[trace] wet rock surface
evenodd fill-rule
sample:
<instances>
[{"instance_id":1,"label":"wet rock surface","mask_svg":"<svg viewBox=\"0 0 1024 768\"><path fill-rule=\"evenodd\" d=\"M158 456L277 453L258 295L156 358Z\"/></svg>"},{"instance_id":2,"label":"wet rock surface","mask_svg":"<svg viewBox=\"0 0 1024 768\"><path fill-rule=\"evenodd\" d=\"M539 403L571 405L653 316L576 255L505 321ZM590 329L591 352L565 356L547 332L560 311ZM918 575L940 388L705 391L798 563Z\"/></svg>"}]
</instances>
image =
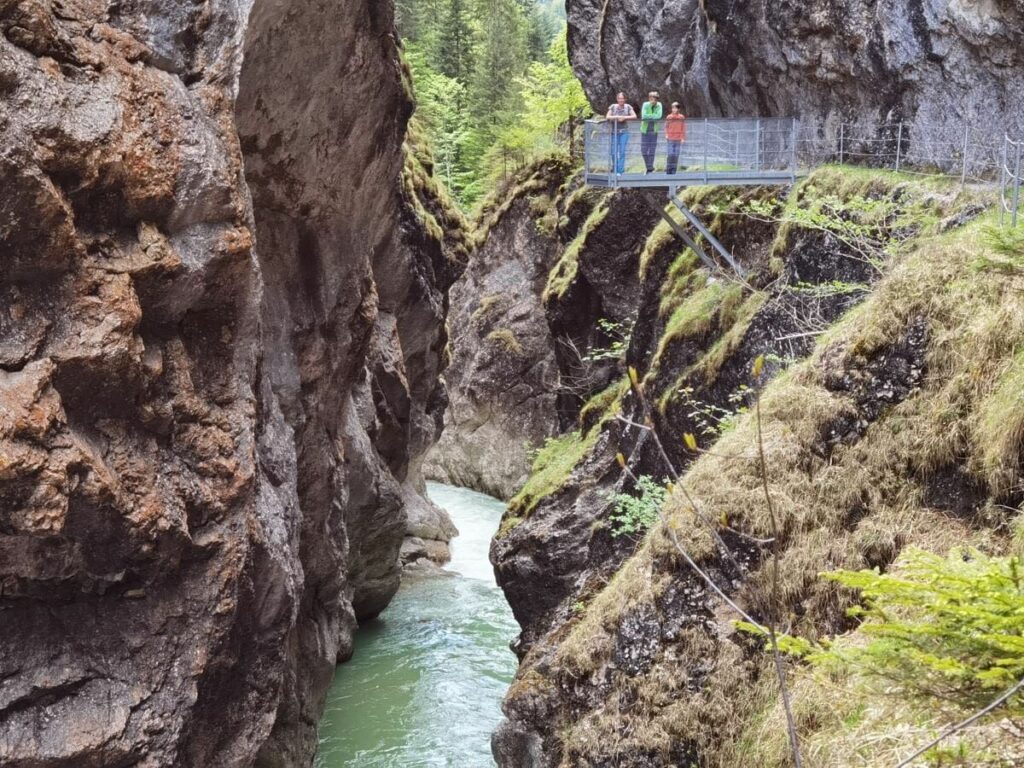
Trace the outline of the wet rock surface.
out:
<instances>
[{"instance_id":1,"label":"wet rock surface","mask_svg":"<svg viewBox=\"0 0 1024 768\"><path fill-rule=\"evenodd\" d=\"M1024 130L1024 86L1020 81L1024 8L1018 0L995 0L983 3L915 1L874 3L863 0L819 0L762 5L711 0L568 0L569 46L572 62L592 103L602 113L621 89L636 101L653 88L661 89L663 99L682 101L688 114L703 116L769 115L798 117L815 126L837 121L860 122L872 133L881 121L907 119L909 135L923 146L935 141L962 142L964 120L969 120L979 133L999 138L1004 130Z\"/></svg>"},{"instance_id":2,"label":"wet rock surface","mask_svg":"<svg viewBox=\"0 0 1024 768\"><path fill-rule=\"evenodd\" d=\"M390 2L123 4L0 2L0 578L0 763L14 767L305 765L312 760L317 719L335 662L349 655L356 618L380 612L397 587L407 508L423 489L418 464L439 430L446 289L461 269L416 221L399 181L408 102L398 61Z\"/></svg>"}]
</instances>

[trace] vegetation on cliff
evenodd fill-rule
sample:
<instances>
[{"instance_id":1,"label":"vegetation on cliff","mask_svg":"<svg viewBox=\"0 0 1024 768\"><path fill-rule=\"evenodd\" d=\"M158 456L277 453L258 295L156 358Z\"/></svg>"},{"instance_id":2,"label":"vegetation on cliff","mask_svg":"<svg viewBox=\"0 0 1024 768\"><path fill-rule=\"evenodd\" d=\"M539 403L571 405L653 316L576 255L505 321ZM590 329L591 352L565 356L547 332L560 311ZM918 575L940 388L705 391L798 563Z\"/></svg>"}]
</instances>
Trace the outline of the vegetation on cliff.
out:
<instances>
[{"instance_id":1,"label":"vegetation on cliff","mask_svg":"<svg viewBox=\"0 0 1024 768\"><path fill-rule=\"evenodd\" d=\"M681 435L697 431L702 407L727 412L729 427L700 435L701 454L664 506L665 517L624 561L575 560L572 584L549 609L525 611L526 656L505 708L512 721L537 731L560 764L679 765L790 764L775 674L755 639L745 636L680 556L667 529L748 613L763 618L780 602L783 630L810 643L840 636L845 647L873 649L846 610L855 604L855 593L819 572L891 566L912 545L944 557L953 546L971 545L984 557L1006 555L1014 546L1022 492L1021 365L1024 331L1019 244L994 229L977 195L946 184L857 169L827 168L812 175L785 199L720 190L700 196L717 232L754 273L746 285L708 275L695 258L656 226L637 256L638 279L656 301L639 324L624 361L637 364L646 396L659 404L655 425L679 466L693 461ZM663 477L665 468L629 421L641 420L633 392L600 399L615 406L596 428L551 442L519 506L509 513L497 565L512 599L528 589L502 553L529 551L533 529L590 532L582 552L606 553L615 510L611 503L584 513L589 485L611 475L618 449L638 476ZM793 694L799 734L812 765L888 765L980 701L975 695L925 708L887 688L887 702L877 702L878 687L855 665L825 674L797 664ZM770 590L768 555L750 542L773 536L764 505L755 420L743 403L751 361L765 354L770 377L761 405L768 486L780 513L780 593ZM555 313L593 253L605 220L584 221L550 276L547 300ZM1013 764L1014 754L998 713L932 755L933 762L951 750ZM741 570L724 560L702 520L718 521ZM845 706L822 718L823 700L839 697ZM991 626L1007 643L1013 628ZM541 722L530 712L558 712ZM616 488L630 489L624 474Z\"/></svg>"},{"instance_id":2,"label":"vegetation on cliff","mask_svg":"<svg viewBox=\"0 0 1024 768\"><path fill-rule=\"evenodd\" d=\"M406 58L412 70L418 111L438 163L438 169L447 186L464 206L472 206L501 178L506 178L531 160L563 148L572 137L571 123L582 115L587 106L581 87L569 65L564 28L564 11L557 13L554 4L532 0L405 0L399 4L399 29L405 43ZM562 128L570 122L567 134Z\"/></svg>"}]
</instances>

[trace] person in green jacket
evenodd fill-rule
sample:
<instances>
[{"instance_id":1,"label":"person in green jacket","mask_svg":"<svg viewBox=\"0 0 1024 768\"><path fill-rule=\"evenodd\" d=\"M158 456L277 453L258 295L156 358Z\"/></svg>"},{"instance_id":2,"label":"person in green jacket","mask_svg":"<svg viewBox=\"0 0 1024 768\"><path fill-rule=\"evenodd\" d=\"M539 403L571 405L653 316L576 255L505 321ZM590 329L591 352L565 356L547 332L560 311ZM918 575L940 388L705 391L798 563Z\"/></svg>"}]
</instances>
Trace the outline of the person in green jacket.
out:
<instances>
[{"instance_id":1,"label":"person in green jacket","mask_svg":"<svg viewBox=\"0 0 1024 768\"><path fill-rule=\"evenodd\" d=\"M659 122L663 116L663 107L659 100L659 95L655 90L649 93L649 100L643 104L641 114L641 151L646 167L647 174L654 172L654 161L656 153L659 127Z\"/></svg>"}]
</instances>

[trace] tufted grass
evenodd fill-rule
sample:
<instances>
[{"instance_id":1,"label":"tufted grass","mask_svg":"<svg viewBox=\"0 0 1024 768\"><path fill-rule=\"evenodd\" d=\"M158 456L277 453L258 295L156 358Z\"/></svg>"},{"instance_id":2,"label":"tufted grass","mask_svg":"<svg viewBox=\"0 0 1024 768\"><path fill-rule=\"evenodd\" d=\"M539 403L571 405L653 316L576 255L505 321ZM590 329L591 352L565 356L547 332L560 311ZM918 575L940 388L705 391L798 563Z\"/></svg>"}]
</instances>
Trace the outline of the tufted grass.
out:
<instances>
[{"instance_id":1,"label":"tufted grass","mask_svg":"<svg viewBox=\"0 0 1024 768\"><path fill-rule=\"evenodd\" d=\"M524 350L513 330L506 328L500 328L491 331L486 337L486 341L491 344L500 348L509 354L516 356L523 356Z\"/></svg>"},{"instance_id":2,"label":"tufted grass","mask_svg":"<svg viewBox=\"0 0 1024 768\"><path fill-rule=\"evenodd\" d=\"M993 251L983 234L995 218L990 215L948 232L926 227L912 246L899 254L868 299L821 337L811 358L790 368L767 386L761 404L769 486L782 520L782 629L814 639L848 631L849 593L818 576L824 570L888 565L909 543L939 553L965 543L991 553L1007 552L1024 527L1010 500L1021 498L1024 434L1024 295L1019 274L974 266L991 262ZM590 600L584 615L563 628L547 675L568 685L609 675L597 706L575 713L556 730L563 746L563 765L594 764L627 754L656 754L666 761L673 746L692 744L706 766L785 765L788 759L775 683L764 656L745 654L731 624L733 617L712 600L711 631L685 632L664 646L652 670L631 679L609 666L623 614L643 602L654 605L669 584L696 584L659 524L611 581ZM854 679L816 680L800 671L794 687L794 704L811 766L886 765L944 724L897 701L882 707L876 694ZM745 417L689 469L683 482L706 516L757 536L769 535L753 417ZM844 371L856 372L891 352L914 323L928 329L921 386L886 411L850 444L825 445L832 426L858 416L858 403L847 392L830 390L828 383ZM712 544L683 495L676 493L665 506L669 522L693 557L710 565L717 559ZM946 497L928 493L933 477L951 470L965 474L981 489L981 503L964 516L932 504ZM734 598L757 617L771 606L766 571L758 565L734 591ZM966 751L974 756L994 730L967 736ZM700 330L694 314L684 310L677 319L677 329ZM709 658L716 662L696 687L685 683ZM1011 747L997 738L987 750L1012 762ZM856 171L850 188L863 191L871 175ZM734 303L735 317L752 316L745 302ZM717 305L709 292L697 300L703 310Z\"/></svg>"}]
</instances>

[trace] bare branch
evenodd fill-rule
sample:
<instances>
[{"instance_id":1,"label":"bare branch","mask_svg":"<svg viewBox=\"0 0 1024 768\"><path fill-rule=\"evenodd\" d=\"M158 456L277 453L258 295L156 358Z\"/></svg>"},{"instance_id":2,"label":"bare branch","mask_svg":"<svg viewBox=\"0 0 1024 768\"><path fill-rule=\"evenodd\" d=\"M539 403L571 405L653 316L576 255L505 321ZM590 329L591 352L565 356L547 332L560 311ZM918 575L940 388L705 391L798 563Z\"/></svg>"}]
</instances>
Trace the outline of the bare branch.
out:
<instances>
[{"instance_id":1,"label":"bare branch","mask_svg":"<svg viewBox=\"0 0 1024 768\"><path fill-rule=\"evenodd\" d=\"M777 614L781 605L781 599L779 585L779 574L780 544L778 524L773 501L769 490L764 450L761 417L760 390L755 391L755 405L760 474L772 529L772 608L769 616L768 630L776 673L780 686L780 690L787 723L787 727L795 768L801 768L802 763L795 721L776 633L776 628L779 618Z\"/></svg>"},{"instance_id":2,"label":"bare branch","mask_svg":"<svg viewBox=\"0 0 1024 768\"><path fill-rule=\"evenodd\" d=\"M1024 677L988 705L966 719L949 727L936 738L899 763L895 768L904 768L945 739L957 732L964 729L991 712L998 708L1024 687Z\"/></svg>"}]
</instances>

